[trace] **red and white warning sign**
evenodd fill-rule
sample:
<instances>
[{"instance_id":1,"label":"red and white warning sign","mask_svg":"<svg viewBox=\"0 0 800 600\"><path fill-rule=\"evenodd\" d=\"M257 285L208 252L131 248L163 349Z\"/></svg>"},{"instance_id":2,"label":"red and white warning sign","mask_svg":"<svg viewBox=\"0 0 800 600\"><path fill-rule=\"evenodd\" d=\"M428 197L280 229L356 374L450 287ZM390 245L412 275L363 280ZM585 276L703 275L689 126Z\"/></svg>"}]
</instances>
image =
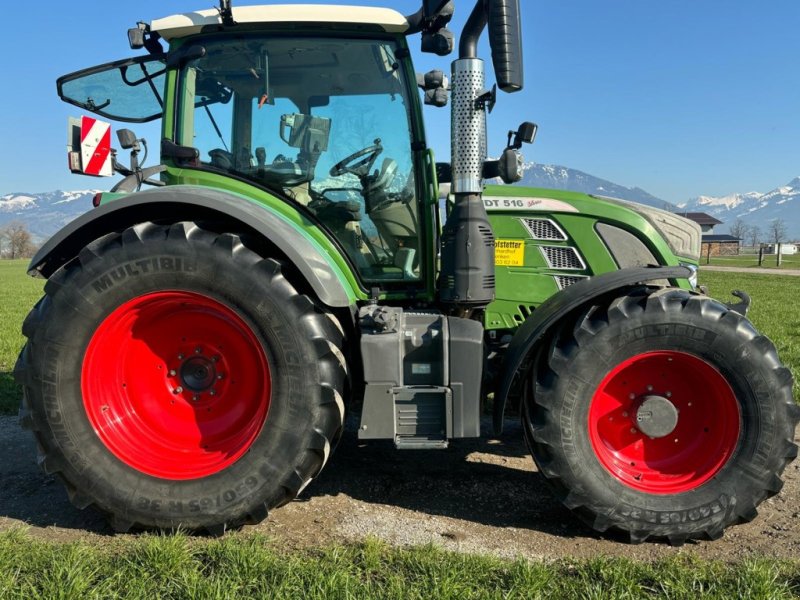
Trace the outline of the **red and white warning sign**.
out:
<instances>
[{"instance_id":1,"label":"red and white warning sign","mask_svg":"<svg viewBox=\"0 0 800 600\"><path fill-rule=\"evenodd\" d=\"M109 176L113 175L111 159L111 124L84 115L81 119L80 144L82 172L88 175L103 176Z\"/></svg>"}]
</instances>

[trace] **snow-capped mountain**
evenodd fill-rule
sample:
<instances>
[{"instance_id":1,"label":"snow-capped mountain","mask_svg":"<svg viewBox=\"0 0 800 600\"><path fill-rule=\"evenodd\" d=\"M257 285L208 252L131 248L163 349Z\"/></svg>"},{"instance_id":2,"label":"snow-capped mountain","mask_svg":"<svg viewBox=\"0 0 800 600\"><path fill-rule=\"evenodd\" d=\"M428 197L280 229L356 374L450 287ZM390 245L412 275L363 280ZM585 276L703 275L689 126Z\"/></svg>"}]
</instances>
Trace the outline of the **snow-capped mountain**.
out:
<instances>
[{"instance_id":1,"label":"snow-capped mountain","mask_svg":"<svg viewBox=\"0 0 800 600\"><path fill-rule=\"evenodd\" d=\"M786 184L766 193L750 192L719 197L701 196L679 205L679 211L698 212L705 212L724 222L716 228L720 232L727 232L727 227L739 218L749 225L758 225L765 234L770 221L780 218L785 222L789 239L800 239L800 176Z\"/></svg>"},{"instance_id":2,"label":"snow-capped mountain","mask_svg":"<svg viewBox=\"0 0 800 600\"><path fill-rule=\"evenodd\" d=\"M76 217L92 208L92 198L100 190L81 190L79 191L59 191L40 193L12 193L0 197L0 227L12 221L19 221L25 223L37 242L43 241Z\"/></svg>"},{"instance_id":3,"label":"snow-capped mountain","mask_svg":"<svg viewBox=\"0 0 800 600\"><path fill-rule=\"evenodd\" d=\"M677 210L675 206L666 201L656 197L642 189L637 187L630 188L602 179L578 170L558 165L547 165L535 163L526 163L523 168L523 178L519 185L576 191L601 196L608 196L640 203L662 209L669 210Z\"/></svg>"}]
</instances>

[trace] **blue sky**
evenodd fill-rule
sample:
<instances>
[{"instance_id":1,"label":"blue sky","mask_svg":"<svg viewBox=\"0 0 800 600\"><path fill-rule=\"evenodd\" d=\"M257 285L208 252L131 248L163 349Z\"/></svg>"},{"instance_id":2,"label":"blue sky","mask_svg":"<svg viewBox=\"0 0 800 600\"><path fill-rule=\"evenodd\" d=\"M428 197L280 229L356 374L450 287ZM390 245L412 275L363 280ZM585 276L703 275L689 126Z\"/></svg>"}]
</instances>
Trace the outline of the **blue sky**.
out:
<instances>
[{"instance_id":1,"label":"blue sky","mask_svg":"<svg viewBox=\"0 0 800 600\"><path fill-rule=\"evenodd\" d=\"M668 0L523 0L526 89L517 95L502 95L490 120L490 150L496 154L504 145L507 131L523 120L533 120L541 126L536 145L524 149L528 160L566 165L629 186L639 186L664 199L677 203L699 194L716 195L754 190L767 191L800 175L800 78L797 43L800 3L796 0ZM67 116L80 114L78 110L57 100L54 80L63 73L134 54L127 46L126 29L139 21L212 6L215 0L190 0L118 2L87 0L79 3L17 2L4 4L5 29L0 37L0 67L5 81L0 99L3 140L0 149L0 193L110 187L111 179L99 180L68 174L65 153ZM426 109L429 141L441 159L449 154L449 112L441 109ZM390 6L404 13L414 12L420 0L391 2L348 0L357 5ZM417 69L449 68L450 59L416 54ZM472 5L469 0L458 0L454 30L459 31ZM135 126L157 148L159 133L154 127ZM412 49L419 49L418 38L412 41Z\"/></svg>"}]
</instances>

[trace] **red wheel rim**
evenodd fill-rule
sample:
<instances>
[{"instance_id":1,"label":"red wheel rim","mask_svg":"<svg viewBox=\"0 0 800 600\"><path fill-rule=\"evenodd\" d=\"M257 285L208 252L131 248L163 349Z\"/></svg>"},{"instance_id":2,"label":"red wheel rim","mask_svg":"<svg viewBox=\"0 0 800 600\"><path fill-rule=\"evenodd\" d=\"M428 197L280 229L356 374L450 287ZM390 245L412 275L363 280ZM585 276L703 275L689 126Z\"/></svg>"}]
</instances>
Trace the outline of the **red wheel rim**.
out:
<instances>
[{"instance_id":1,"label":"red wheel rim","mask_svg":"<svg viewBox=\"0 0 800 600\"><path fill-rule=\"evenodd\" d=\"M673 494L695 489L715 476L731 457L737 445L740 433L740 409L732 390L721 373L702 359L687 353L671 351L657 351L637 355L620 364L607 374L594 393L589 411L589 431L592 447L599 461L611 475L628 487L653 494ZM642 424L652 413L653 406L675 416L659 422L662 428L655 436L651 427Z\"/></svg>"},{"instance_id":2,"label":"red wheel rim","mask_svg":"<svg viewBox=\"0 0 800 600\"><path fill-rule=\"evenodd\" d=\"M183 480L206 477L231 465L247 452L262 429L269 407L271 378L264 350L248 325L230 308L211 298L193 292L165 291L137 297L118 307L101 323L88 345L82 369L82 393L87 416L98 436L109 450L125 464L143 473L164 479Z\"/></svg>"}]
</instances>

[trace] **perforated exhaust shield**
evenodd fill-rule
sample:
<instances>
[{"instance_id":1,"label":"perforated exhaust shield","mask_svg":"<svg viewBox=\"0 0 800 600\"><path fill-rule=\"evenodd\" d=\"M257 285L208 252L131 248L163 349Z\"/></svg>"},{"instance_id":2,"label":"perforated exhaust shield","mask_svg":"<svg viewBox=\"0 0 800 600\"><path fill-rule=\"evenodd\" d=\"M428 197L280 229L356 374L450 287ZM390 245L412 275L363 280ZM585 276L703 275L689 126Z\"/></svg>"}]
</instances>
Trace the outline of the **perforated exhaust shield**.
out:
<instances>
[{"instance_id":1,"label":"perforated exhaust shield","mask_svg":"<svg viewBox=\"0 0 800 600\"><path fill-rule=\"evenodd\" d=\"M477 59L458 59L452 63L452 129L451 148L453 181L452 192L456 194L463 193L480 194L483 190L483 181L482 176L483 164L487 157L486 134L486 113L484 107L476 105L476 100L485 87L484 61Z\"/></svg>"}]
</instances>

